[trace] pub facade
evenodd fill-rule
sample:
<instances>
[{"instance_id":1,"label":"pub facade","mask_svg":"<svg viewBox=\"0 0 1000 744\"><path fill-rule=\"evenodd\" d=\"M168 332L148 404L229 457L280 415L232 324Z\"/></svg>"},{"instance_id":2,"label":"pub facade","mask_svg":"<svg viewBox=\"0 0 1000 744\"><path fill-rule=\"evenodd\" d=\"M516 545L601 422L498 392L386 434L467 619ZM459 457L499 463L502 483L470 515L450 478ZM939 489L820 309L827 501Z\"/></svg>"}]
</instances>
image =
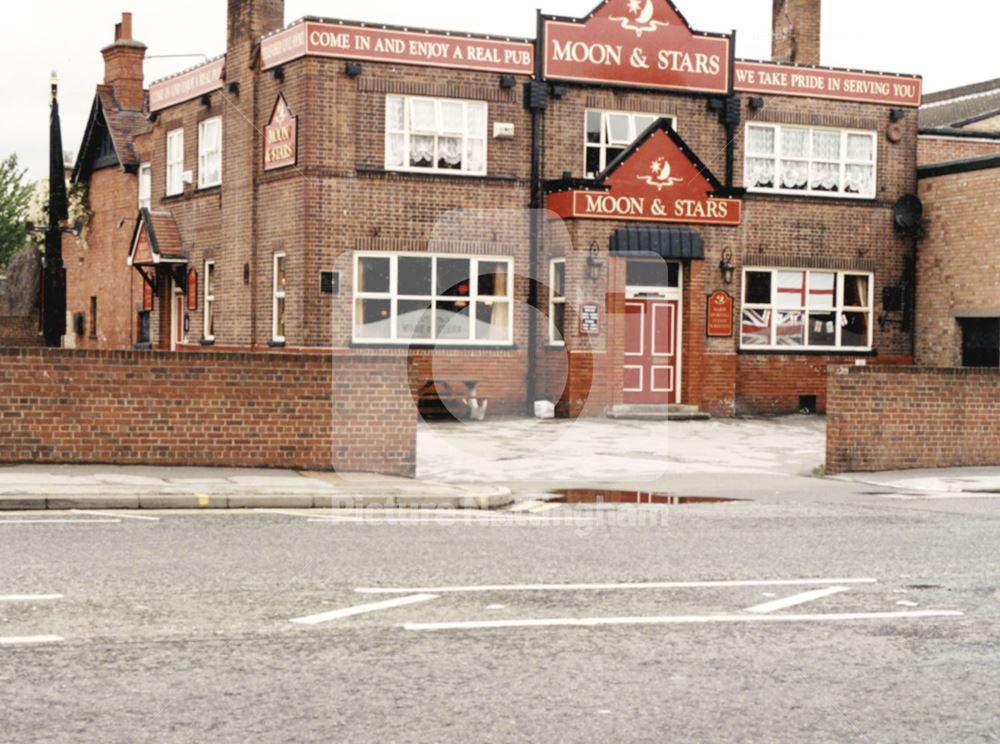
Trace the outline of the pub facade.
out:
<instances>
[{"instance_id":1,"label":"pub facade","mask_svg":"<svg viewBox=\"0 0 1000 744\"><path fill-rule=\"evenodd\" d=\"M913 241L894 224L894 206L915 189L920 78L818 67L820 0L791 0L775 18L775 60L752 61L735 58L735 35L695 31L670 0L607 0L583 18L539 15L536 39L501 38L309 18L285 26L282 0L230 0L226 56L151 85L142 103L146 125L129 130L130 163L103 154L117 189L134 188L135 214L113 283L127 289L126 311L105 319L117 333L77 339L85 347L125 333L128 345L170 350L215 349L286 353L306 349L407 355L414 395L440 380L473 382L493 413L518 414L547 397L563 415L654 415L672 410L726 415L824 409L826 367L830 362L912 363ZM98 145L82 149L77 171L90 177L92 205L97 199ZM71 267L69 281L88 297L90 276Z\"/></svg>"}]
</instances>

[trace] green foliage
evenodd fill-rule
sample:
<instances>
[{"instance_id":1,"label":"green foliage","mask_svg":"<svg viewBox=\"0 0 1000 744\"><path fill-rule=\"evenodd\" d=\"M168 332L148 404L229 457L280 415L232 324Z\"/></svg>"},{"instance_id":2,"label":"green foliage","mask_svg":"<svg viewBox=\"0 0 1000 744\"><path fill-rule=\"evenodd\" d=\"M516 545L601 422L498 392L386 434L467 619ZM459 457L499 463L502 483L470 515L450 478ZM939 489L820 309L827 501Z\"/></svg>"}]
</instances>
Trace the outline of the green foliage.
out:
<instances>
[{"instance_id":1,"label":"green foliage","mask_svg":"<svg viewBox=\"0 0 1000 744\"><path fill-rule=\"evenodd\" d=\"M12 255L26 244L26 235L24 223L32 193L32 187L25 182L26 171L20 169L16 155L12 155L5 160L0 161L0 265L6 265Z\"/></svg>"}]
</instances>

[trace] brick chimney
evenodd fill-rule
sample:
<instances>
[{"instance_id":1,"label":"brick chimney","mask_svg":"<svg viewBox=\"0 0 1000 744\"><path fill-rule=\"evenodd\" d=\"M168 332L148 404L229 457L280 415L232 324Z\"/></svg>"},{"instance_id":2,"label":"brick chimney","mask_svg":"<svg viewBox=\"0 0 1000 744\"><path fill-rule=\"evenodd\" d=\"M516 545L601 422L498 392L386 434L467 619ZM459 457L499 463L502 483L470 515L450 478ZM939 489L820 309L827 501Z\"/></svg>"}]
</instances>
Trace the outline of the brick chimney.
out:
<instances>
[{"instance_id":1,"label":"brick chimney","mask_svg":"<svg viewBox=\"0 0 1000 744\"><path fill-rule=\"evenodd\" d=\"M810 65L820 65L821 37L821 10L822 0L773 0L773 23L772 56L775 61L797 64Z\"/></svg>"},{"instance_id":2,"label":"brick chimney","mask_svg":"<svg viewBox=\"0 0 1000 744\"><path fill-rule=\"evenodd\" d=\"M105 61L105 73L104 84L113 87L118 101L123 109L141 110L144 102L143 77L143 65L147 47L132 38L132 14L127 12L122 14L122 21L115 26L115 38L113 43L101 51Z\"/></svg>"},{"instance_id":3,"label":"brick chimney","mask_svg":"<svg viewBox=\"0 0 1000 744\"><path fill-rule=\"evenodd\" d=\"M262 36L283 27L284 23L284 0L228 0L228 48L231 52L236 47L251 44Z\"/></svg>"}]
</instances>

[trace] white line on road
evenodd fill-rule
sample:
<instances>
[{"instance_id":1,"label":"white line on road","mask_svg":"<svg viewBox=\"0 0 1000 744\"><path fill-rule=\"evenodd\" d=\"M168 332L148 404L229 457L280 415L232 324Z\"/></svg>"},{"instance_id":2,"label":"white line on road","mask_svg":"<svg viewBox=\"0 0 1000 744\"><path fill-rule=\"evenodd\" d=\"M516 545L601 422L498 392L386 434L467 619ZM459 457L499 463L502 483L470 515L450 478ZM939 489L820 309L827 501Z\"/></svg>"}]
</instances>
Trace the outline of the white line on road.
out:
<instances>
[{"instance_id":1,"label":"white line on road","mask_svg":"<svg viewBox=\"0 0 1000 744\"><path fill-rule=\"evenodd\" d=\"M425 602L438 598L437 595L427 594L418 594L413 596L403 597L397 599L357 606L301 618L291 619L292 623L308 625L313 625L363 614L378 611Z\"/></svg>"},{"instance_id":2,"label":"white line on road","mask_svg":"<svg viewBox=\"0 0 1000 744\"><path fill-rule=\"evenodd\" d=\"M563 504L559 503L547 503L542 505L535 508L530 509L530 512L534 514L542 513L559 509L563 507Z\"/></svg>"},{"instance_id":3,"label":"white line on road","mask_svg":"<svg viewBox=\"0 0 1000 744\"><path fill-rule=\"evenodd\" d=\"M852 585L877 583L877 579L868 578L846 579L766 580L704 581L640 583L568 584L459 586L427 588L384 588L378 587L356 588L355 592L363 594L465 593L488 592L572 591L646 590L701 588L775 587L780 586L815 586L848 584Z\"/></svg>"},{"instance_id":4,"label":"white line on road","mask_svg":"<svg viewBox=\"0 0 1000 744\"><path fill-rule=\"evenodd\" d=\"M409 524L422 526L439 524L452 526L461 524L467 526L511 526L525 524L550 524L559 526L568 525L576 527L586 526L591 520L574 517L571 523L566 520L555 517L532 516L519 513L503 512L490 512L488 516L478 516L478 512L471 512L467 515L441 516L438 511L402 511L396 516L374 517L363 516L349 517L330 516L308 518L311 523L340 524L398 525Z\"/></svg>"},{"instance_id":5,"label":"white line on road","mask_svg":"<svg viewBox=\"0 0 1000 744\"><path fill-rule=\"evenodd\" d=\"M64 638L52 635L43 635L39 636L11 637L0 637L0 646L11 645L30 645L59 643L63 642Z\"/></svg>"},{"instance_id":6,"label":"white line on road","mask_svg":"<svg viewBox=\"0 0 1000 744\"><path fill-rule=\"evenodd\" d=\"M699 616L635 617L624 617L564 619L512 620L432 623L409 623L402 626L406 630L416 631L467 630L481 630L514 628L578 627L641 625L692 625L696 624L822 622L874 620L896 620L930 618L962 617L964 613L956 611L925 611L921 612L894 612L804 615L733 615Z\"/></svg>"},{"instance_id":7,"label":"white line on road","mask_svg":"<svg viewBox=\"0 0 1000 744\"><path fill-rule=\"evenodd\" d=\"M38 525L61 524L121 524L121 519L96 519L8 519L0 520L0 525Z\"/></svg>"},{"instance_id":8,"label":"white line on road","mask_svg":"<svg viewBox=\"0 0 1000 744\"><path fill-rule=\"evenodd\" d=\"M44 595L0 595L0 602L23 602L46 601L58 600L63 598L63 594L48 594Z\"/></svg>"},{"instance_id":9,"label":"white line on road","mask_svg":"<svg viewBox=\"0 0 1000 744\"><path fill-rule=\"evenodd\" d=\"M849 587L836 586L802 593L785 598L776 600L749 608L745 611L756 614L767 614L821 599L830 596L849 591Z\"/></svg>"},{"instance_id":10,"label":"white line on road","mask_svg":"<svg viewBox=\"0 0 1000 744\"><path fill-rule=\"evenodd\" d=\"M155 517L134 515L130 515L115 513L114 517L118 519L128 519L142 521L160 521L160 517ZM104 517L108 516L109 512L105 511L99 511L79 510L75 509L71 512L77 514Z\"/></svg>"}]
</instances>

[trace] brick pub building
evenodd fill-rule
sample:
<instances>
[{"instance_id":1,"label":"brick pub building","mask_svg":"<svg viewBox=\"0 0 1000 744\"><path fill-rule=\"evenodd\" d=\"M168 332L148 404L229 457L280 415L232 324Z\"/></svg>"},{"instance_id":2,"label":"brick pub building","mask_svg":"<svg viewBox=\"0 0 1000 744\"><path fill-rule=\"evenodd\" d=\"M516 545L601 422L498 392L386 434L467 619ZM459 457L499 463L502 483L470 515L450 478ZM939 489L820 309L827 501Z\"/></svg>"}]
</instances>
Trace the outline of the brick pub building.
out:
<instances>
[{"instance_id":1,"label":"brick pub building","mask_svg":"<svg viewBox=\"0 0 1000 744\"><path fill-rule=\"evenodd\" d=\"M669 0L607 0L582 19L539 16L537 39L498 38L307 18L285 27L282 0L230 0L226 56L142 89L143 46L132 39L129 17L117 30L76 170L94 212L85 246L67 246L71 311L79 320L67 345L127 348L404 355L415 394L433 379L476 380L493 413L518 413L545 396L565 415L629 414L682 405L717 415L823 409L829 362L911 363L914 326L904 299L914 284L914 241L894 226L894 205L915 192L920 78L819 67L820 0L775 0L774 61L736 60L734 34L695 32Z\"/></svg>"}]
</instances>

